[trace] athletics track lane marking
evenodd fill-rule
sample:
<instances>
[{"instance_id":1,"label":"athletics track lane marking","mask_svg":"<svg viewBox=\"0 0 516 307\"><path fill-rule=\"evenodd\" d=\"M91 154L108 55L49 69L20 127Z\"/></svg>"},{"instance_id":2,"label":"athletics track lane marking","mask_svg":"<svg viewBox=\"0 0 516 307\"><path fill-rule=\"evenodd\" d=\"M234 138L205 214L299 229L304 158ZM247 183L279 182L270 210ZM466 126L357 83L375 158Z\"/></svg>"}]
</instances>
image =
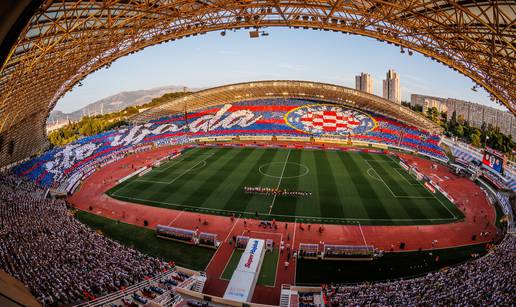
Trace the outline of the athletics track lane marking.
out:
<instances>
[{"instance_id":1,"label":"athletics track lane marking","mask_svg":"<svg viewBox=\"0 0 516 307\"><path fill-rule=\"evenodd\" d=\"M293 284L297 283L296 282L297 268L297 263L299 255L299 247L297 250L297 256L295 260L294 273L294 277ZM292 249L295 249L295 238L297 227L297 219L295 219L294 224L294 229L292 241Z\"/></svg>"},{"instance_id":2,"label":"athletics track lane marking","mask_svg":"<svg viewBox=\"0 0 516 307\"><path fill-rule=\"evenodd\" d=\"M168 225L169 226L170 226L186 211L182 210Z\"/></svg>"},{"instance_id":3,"label":"athletics track lane marking","mask_svg":"<svg viewBox=\"0 0 516 307\"><path fill-rule=\"evenodd\" d=\"M222 242L220 246L218 247L210 260L206 266L204 271L208 271L207 270L213 260L216 256L219 251L220 251L223 244L226 243L227 240L233 231L235 227L238 223L240 219L240 217L237 218L237 219L230 230L225 238ZM229 263L229 258L228 261Z\"/></svg>"},{"instance_id":4,"label":"athletics track lane marking","mask_svg":"<svg viewBox=\"0 0 516 307\"><path fill-rule=\"evenodd\" d=\"M368 246L367 245L367 242L365 236L363 232L362 227L359 221L355 221L358 223L359 227L359 229L361 233L364 243L364 245Z\"/></svg>"}]
</instances>

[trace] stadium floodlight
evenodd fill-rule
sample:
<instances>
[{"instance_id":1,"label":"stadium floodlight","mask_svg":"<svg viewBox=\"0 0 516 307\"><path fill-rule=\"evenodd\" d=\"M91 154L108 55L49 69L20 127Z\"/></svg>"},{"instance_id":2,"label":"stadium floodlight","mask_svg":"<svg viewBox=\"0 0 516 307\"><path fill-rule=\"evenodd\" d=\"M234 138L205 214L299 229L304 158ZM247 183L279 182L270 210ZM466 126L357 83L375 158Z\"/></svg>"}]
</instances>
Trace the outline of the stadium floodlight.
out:
<instances>
[{"instance_id":1,"label":"stadium floodlight","mask_svg":"<svg viewBox=\"0 0 516 307\"><path fill-rule=\"evenodd\" d=\"M254 31L250 31L249 34L250 38L258 38L259 36L259 31L257 30L252 30Z\"/></svg>"},{"instance_id":2,"label":"stadium floodlight","mask_svg":"<svg viewBox=\"0 0 516 307\"><path fill-rule=\"evenodd\" d=\"M269 33L265 31L254 30L249 32L250 38L258 38L260 36L269 36Z\"/></svg>"}]
</instances>

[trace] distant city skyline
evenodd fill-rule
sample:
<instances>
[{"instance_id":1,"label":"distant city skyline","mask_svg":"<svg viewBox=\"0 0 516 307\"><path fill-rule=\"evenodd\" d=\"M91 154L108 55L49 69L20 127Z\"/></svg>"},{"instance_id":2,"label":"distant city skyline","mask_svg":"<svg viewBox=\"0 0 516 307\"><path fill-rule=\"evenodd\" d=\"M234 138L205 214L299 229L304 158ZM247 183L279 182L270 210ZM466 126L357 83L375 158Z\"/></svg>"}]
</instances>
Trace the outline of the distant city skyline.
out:
<instances>
[{"instance_id":1,"label":"distant city skyline","mask_svg":"<svg viewBox=\"0 0 516 307\"><path fill-rule=\"evenodd\" d=\"M230 31L223 37L217 32L149 47L144 50L117 60L107 69L102 69L90 75L83 82L81 87L76 86L59 101L55 109L66 112L72 112L100 99L124 91L138 90L170 85L179 85L194 88L203 88L246 81L280 79L307 80L331 83L355 88L355 76L363 72L369 73L373 81L373 94L382 96L382 84L386 71L393 69L399 74L401 81L401 100L410 101L410 94L417 94L456 98L474 102L504 110L507 109L490 101L488 93L480 88L477 93L470 89L475 84L468 78L416 52L411 57L406 53L401 54L399 48L370 38L333 32L306 30L293 30L281 28L266 28L270 36L251 39L247 30Z\"/></svg>"}]
</instances>

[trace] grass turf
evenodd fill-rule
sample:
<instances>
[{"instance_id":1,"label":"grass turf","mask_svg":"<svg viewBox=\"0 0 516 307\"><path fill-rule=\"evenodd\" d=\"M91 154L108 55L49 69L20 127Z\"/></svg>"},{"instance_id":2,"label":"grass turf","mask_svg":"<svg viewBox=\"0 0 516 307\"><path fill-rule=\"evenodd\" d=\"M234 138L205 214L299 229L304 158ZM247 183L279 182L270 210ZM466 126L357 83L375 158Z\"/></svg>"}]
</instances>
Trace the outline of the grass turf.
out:
<instances>
[{"instance_id":1,"label":"grass turf","mask_svg":"<svg viewBox=\"0 0 516 307\"><path fill-rule=\"evenodd\" d=\"M78 211L75 216L78 220L96 230L100 230L104 235L125 245L136 249L143 253L163 259L166 261L173 261L180 266L195 270L204 270L213 255L215 250L203 247L194 246L178 242L157 238L154 231L146 228L124 223L106 218L82 211Z\"/></svg>"},{"instance_id":2,"label":"grass turf","mask_svg":"<svg viewBox=\"0 0 516 307\"><path fill-rule=\"evenodd\" d=\"M177 158L166 163L141 177L134 177L116 186L107 192L111 197L121 200L166 208L181 209L205 213L227 215L234 214L265 219L296 220L300 222L345 224L354 223L381 225L403 225L448 223L463 218L462 213L440 193L432 194L401 167L392 156L380 154L302 149L220 148L192 148ZM243 186L256 186L313 192L310 198L296 198L285 196L271 196L244 194Z\"/></svg>"},{"instance_id":3,"label":"grass turf","mask_svg":"<svg viewBox=\"0 0 516 307\"><path fill-rule=\"evenodd\" d=\"M327 283L351 283L413 277L466 261L472 259L471 254L477 254L481 255L486 253L485 244L472 245L454 248L438 249L432 251L387 253L382 257L372 261L329 261L305 259L299 259L297 263L296 280L296 284L313 285L319 285ZM438 261L435 260L438 255Z\"/></svg>"},{"instance_id":4,"label":"grass turf","mask_svg":"<svg viewBox=\"0 0 516 307\"><path fill-rule=\"evenodd\" d=\"M279 251L276 247L272 252L266 252L264 258L261 269L259 274L257 283L261 285L267 286L271 286L271 287L275 285L275 280L276 272L278 264L279 256ZM237 267L240 259L243 253L242 250L235 249L223 272L221 276L222 279L230 280L234 271Z\"/></svg>"}]
</instances>

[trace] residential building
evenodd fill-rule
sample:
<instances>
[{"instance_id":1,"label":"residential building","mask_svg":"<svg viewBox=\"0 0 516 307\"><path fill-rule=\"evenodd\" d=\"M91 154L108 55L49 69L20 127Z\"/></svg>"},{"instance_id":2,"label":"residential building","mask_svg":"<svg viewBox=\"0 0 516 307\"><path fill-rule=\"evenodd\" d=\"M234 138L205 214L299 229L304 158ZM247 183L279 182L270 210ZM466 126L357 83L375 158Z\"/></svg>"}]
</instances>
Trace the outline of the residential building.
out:
<instances>
[{"instance_id":1,"label":"residential building","mask_svg":"<svg viewBox=\"0 0 516 307\"><path fill-rule=\"evenodd\" d=\"M400 104L401 104L401 100L400 81L399 75L393 70L389 70L386 75L386 79L384 80L383 81L383 98L387 99L395 103Z\"/></svg>"},{"instance_id":2,"label":"residential building","mask_svg":"<svg viewBox=\"0 0 516 307\"><path fill-rule=\"evenodd\" d=\"M516 117L508 112L479 104L462 100L451 98L444 98L415 94L411 94L411 106L421 106L425 112L428 107L435 107L442 112L447 112L449 119L455 111L457 119L462 119L467 122L472 126L477 128L481 128L483 123L489 124L500 129L501 132L507 135L511 135L513 139L516 139Z\"/></svg>"},{"instance_id":3,"label":"residential building","mask_svg":"<svg viewBox=\"0 0 516 307\"><path fill-rule=\"evenodd\" d=\"M364 92L371 94L373 94L373 83L371 75L370 75L366 73L361 73L361 75L359 75L355 76L355 89Z\"/></svg>"}]
</instances>

